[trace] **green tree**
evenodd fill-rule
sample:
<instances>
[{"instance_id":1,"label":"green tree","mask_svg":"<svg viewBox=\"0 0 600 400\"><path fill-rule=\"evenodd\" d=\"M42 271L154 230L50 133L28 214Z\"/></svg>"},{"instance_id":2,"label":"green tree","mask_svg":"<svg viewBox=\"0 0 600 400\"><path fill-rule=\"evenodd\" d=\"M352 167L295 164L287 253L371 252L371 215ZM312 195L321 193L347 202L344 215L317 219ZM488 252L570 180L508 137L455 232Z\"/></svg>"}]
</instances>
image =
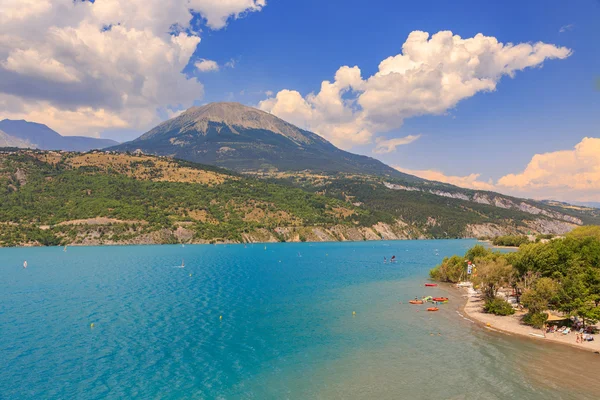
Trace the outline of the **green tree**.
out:
<instances>
[{"instance_id":1,"label":"green tree","mask_svg":"<svg viewBox=\"0 0 600 400\"><path fill-rule=\"evenodd\" d=\"M477 259L477 272L473 278L473 283L481 288L482 291L486 300L492 300L496 298L499 289L504 286L509 286L512 282L514 274L514 269L507 261L505 258L498 258L495 260Z\"/></svg>"}]
</instances>

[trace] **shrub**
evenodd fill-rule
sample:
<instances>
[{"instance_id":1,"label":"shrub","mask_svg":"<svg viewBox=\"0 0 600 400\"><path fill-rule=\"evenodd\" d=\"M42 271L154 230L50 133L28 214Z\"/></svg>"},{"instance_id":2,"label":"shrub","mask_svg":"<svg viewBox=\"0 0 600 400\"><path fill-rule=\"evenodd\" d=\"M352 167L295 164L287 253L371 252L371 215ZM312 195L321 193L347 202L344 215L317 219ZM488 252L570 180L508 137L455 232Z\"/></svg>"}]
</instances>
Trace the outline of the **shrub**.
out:
<instances>
[{"instance_id":1,"label":"shrub","mask_svg":"<svg viewBox=\"0 0 600 400\"><path fill-rule=\"evenodd\" d=\"M509 302L503 299L499 298L496 298L486 301L484 308L484 312L497 315L505 316L510 315L514 315L515 311Z\"/></svg>"},{"instance_id":2,"label":"shrub","mask_svg":"<svg viewBox=\"0 0 600 400\"><path fill-rule=\"evenodd\" d=\"M493 239L492 243L496 246L505 246L518 247L524 244L529 243L529 238L526 236L518 236L509 235L505 236L499 236Z\"/></svg>"},{"instance_id":3,"label":"shrub","mask_svg":"<svg viewBox=\"0 0 600 400\"><path fill-rule=\"evenodd\" d=\"M535 328L542 329L548 317L547 314L543 313L527 313L523 318L523 322L527 325L533 326Z\"/></svg>"}]
</instances>

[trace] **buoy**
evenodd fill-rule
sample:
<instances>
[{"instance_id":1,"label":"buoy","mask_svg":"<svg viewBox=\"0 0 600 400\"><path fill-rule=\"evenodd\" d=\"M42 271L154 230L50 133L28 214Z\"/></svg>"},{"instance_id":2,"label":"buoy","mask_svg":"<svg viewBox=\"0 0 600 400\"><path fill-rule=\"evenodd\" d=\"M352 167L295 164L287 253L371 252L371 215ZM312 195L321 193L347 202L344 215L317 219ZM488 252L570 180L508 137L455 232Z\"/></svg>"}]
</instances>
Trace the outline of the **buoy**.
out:
<instances>
[{"instance_id":1,"label":"buoy","mask_svg":"<svg viewBox=\"0 0 600 400\"><path fill-rule=\"evenodd\" d=\"M351 313L354 315L356 315L356 312L354 311Z\"/></svg>"},{"instance_id":2,"label":"buoy","mask_svg":"<svg viewBox=\"0 0 600 400\"><path fill-rule=\"evenodd\" d=\"M490 323L486 323L487 328L488 327L491 327L491 324Z\"/></svg>"},{"instance_id":3,"label":"buoy","mask_svg":"<svg viewBox=\"0 0 600 400\"><path fill-rule=\"evenodd\" d=\"M94 326L94 323L91 323L90 326L90 328L94 328L95 324Z\"/></svg>"},{"instance_id":4,"label":"buoy","mask_svg":"<svg viewBox=\"0 0 600 400\"><path fill-rule=\"evenodd\" d=\"M222 320L223 319L222 315L218 317L220 318L218 319Z\"/></svg>"}]
</instances>

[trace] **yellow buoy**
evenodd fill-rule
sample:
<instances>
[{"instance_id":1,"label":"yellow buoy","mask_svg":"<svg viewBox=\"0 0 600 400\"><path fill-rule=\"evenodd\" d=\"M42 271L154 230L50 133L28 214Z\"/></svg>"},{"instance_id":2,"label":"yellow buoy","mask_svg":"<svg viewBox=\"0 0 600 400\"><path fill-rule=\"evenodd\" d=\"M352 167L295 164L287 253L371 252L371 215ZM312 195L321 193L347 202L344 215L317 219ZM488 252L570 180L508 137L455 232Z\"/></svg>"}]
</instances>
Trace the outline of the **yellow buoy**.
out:
<instances>
[{"instance_id":1,"label":"yellow buoy","mask_svg":"<svg viewBox=\"0 0 600 400\"><path fill-rule=\"evenodd\" d=\"M192 277L192 274L190 272L189 276Z\"/></svg>"},{"instance_id":2,"label":"yellow buoy","mask_svg":"<svg viewBox=\"0 0 600 400\"><path fill-rule=\"evenodd\" d=\"M90 328L94 328L95 324L94 326L94 323L91 323L90 326Z\"/></svg>"},{"instance_id":3,"label":"yellow buoy","mask_svg":"<svg viewBox=\"0 0 600 400\"><path fill-rule=\"evenodd\" d=\"M356 315L356 312L354 311L353 310L352 315Z\"/></svg>"},{"instance_id":4,"label":"yellow buoy","mask_svg":"<svg viewBox=\"0 0 600 400\"><path fill-rule=\"evenodd\" d=\"M222 320L223 319L222 315L218 317L220 318L218 319Z\"/></svg>"}]
</instances>

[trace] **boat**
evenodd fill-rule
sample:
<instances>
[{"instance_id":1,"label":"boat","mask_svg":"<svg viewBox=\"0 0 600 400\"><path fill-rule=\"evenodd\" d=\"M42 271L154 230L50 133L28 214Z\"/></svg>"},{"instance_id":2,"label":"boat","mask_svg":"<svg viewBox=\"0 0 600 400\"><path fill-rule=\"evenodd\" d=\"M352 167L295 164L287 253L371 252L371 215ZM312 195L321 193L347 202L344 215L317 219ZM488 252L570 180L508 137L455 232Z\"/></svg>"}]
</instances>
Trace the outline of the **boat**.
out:
<instances>
[{"instance_id":1,"label":"boat","mask_svg":"<svg viewBox=\"0 0 600 400\"><path fill-rule=\"evenodd\" d=\"M426 309L428 310L426 311L437 311L440 309L436 307L430 307Z\"/></svg>"},{"instance_id":2,"label":"boat","mask_svg":"<svg viewBox=\"0 0 600 400\"><path fill-rule=\"evenodd\" d=\"M449 299L445 297L433 297L432 300L438 302L447 302Z\"/></svg>"},{"instance_id":3,"label":"boat","mask_svg":"<svg viewBox=\"0 0 600 400\"><path fill-rule=\"evenodd\" d=\"M438 285L434 283L427 283L426 282L425 287L437 287Z\"/></svg>"},{"instance_id":4,"label":"boat","mask_svg":"<svg viewBox=\"0 0 600 400\"><path fill-rule=\"evenodd\" d=\"M25 270L28 266L28 265L27 261L24 261L23 267Z\"/></svg>"},{"instance_id":5,"label":"boat","mask_svg":"<svg viewBox=\"0 0 600 400\"><path fill-rule=\"evenodd\" d=\"M431 296L427 296L421 299L425 302L428 302L432 300L433 298Z\"/></svg>"},{"instance_id":6,"label":"boat","mask_svg":"<svg viewBox=\"0 0 600 400\"><path fill-rule=\"evenodd\" d=\"M423 304L423 301L421 300L410 300L409 303L412 304Z\"/></svg>"}]
</instances>

